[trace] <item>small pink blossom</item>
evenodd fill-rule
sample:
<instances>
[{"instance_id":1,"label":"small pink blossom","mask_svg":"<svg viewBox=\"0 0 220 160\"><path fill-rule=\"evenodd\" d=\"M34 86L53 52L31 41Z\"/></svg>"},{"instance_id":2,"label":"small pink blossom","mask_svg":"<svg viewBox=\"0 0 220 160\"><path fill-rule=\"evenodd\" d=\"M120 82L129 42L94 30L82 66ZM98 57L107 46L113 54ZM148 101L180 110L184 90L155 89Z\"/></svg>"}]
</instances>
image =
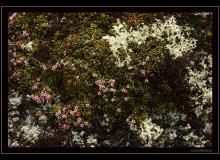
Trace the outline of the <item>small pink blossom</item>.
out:
<instances>
[{"instance_id":1,"label":"small pink blossom","mask_svg":"<svg viewBox=\"0 0 220 160\"><path fill-rule=\"evenodd\" d=\"M55 114L55 115L59 120L61 117L61 110L58 110Z\"/></svg>"},{"instance_id":2,"label":"small pink blossom","mask_svg":"<svg viewBox=\"0 0 220 160\"><path fill-rule=\"evenodd\" d=\"M65 129L69 129L71 127L69 125L65 124L64 124L60 126L60 128Z\"/></svg>"},{"instance_id":3,"label":"small pink blossom","mask_svg":"<svg viewBox=\"0 0 220 160\"><path fill-rule=\"evenodd\" d=\"M101 95L101 92L99 90L98 95Z\"/></svg>"},{"instance_id":4,"label":"small pink blossom","mask_svg":"<svg viewBox=\"0 0 220 160\"><path fill-rule=\"evenodd\" d=\"M110 131L109 127L108 129L106 129L107 132L111 132Z\"/></svg>"},{"instance_id":5,"label":"small pink blossom","mask_svg":"<svg viewBox=\"0 0 220 160\"><path fill-rule=\"evenodd\" d=\"M17 56L16 52L13 52L12 55L13 58L16 58Z\"/></svg>"},{"instance_id":6,"label":"small pink blossom","mask_svg":"<svg viewBox=\"0 0 220 160\"><path fill-rule=\"evenodd\" d=\"M15 71L12 73L12 78L16 80L19 80L20 79L20 75L19 72Z\"/></svg>"},{"instance_id":7,"label":"small pink blossom","mask_svg":"<svg viewBox=\"0 0 220 160\"><path fill-rule=\"evenodd\" d=\"M28 65L28 60L24 60L25 67L26 66Z\"/></svg>"},{"instance_id":8,"label":"small pink blossom","mask_svg":"<svg viewBox=\"0 0 220 160\"><path fill-rule=\"evenodd\" d=\"M39 83L35 83L32 87L32 90L34 90L38 89L39 85Z\"/></svg>"},{"instance_id":9,"label":"small pink blossom","mask_svg":"<svg viewBox=\"0 0 220 160\"><path fill-rule=\"evenodd\" d=\"M32 99L39 104L43 103L42 102L42 99L38 96L34 96Z\"/></svg>"},{"instance_id":10,"label":"small pink blossom","mask_svg":"<svg viewBox=\"0 0 220 160\"><path fill-rule=\"evenodd\" d=\"M22 60L21 59L17 59L19 60L16 60L17 65L18 64L22 64Z\"/></svg>"},{"instance_id":11,"label":"small pink blossom","mask_svg":"<svg viewBox=\"0 0 220 160\"><path fill-rule=\"evenodd\" d=\"M112 79L111 82L110 86L112 87L116 86L115 85L116 80L114 79Z\"/></svg>"},{"instance_id":12,"label":"small pink blossom","mask_svg":"<svg viewBox=\"0 0 220 160\"><path fill-rule=\"evenodd\" d=\"M27 31L23 31L22 35L26 37L27 36L29 36L29 33Z\"/></svg>"},{"instance_id":13,"label":"small pink blossom","mask_svg":"<svg viewBox=\"0 0 220 160\"><path fill-rule=\"evenodd\" d=\"M115 93L116 91L116 89L112 88L111 87L109 91Z\"/></svg>"},{"instance_id":14,"label":"small pink blossom","mask_svg":"<svg viewBox=\"0 0 220 160\"><path fill-rule=\"evenodd\" d=\"M80 125L82 121L81 118L78 118L76 122L73 122L74 126L79 126Z\"/></svg>"},{"instance_id":15,"label":"small pink blossom","mask_svg":"<svg viewBox=\"0 0 220 160\"><path fill-rule=\"evenodd\" d=\"M127 101L128 101L128 97L125 97L124 100Z\"/></svg>"}]
</instances>

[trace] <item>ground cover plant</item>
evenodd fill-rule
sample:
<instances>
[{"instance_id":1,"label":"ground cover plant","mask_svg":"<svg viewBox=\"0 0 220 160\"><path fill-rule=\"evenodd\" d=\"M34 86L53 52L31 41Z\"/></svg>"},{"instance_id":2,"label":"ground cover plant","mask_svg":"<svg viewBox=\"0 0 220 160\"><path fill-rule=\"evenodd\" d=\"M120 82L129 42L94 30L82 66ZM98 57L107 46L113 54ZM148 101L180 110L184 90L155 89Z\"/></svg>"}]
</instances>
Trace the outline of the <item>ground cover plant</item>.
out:
<instances>
[{"instance_id":1,"label":"ground cover plant","mask_svg":"<svg viewBox=\"0 0 220 160\"><path fill-rule=\"evenodd\" d=\"M212 13L167 13L160 12L156 13L102 12L52 13L35 13L18 12L9 14L8 35L8 74L9 89L8 96L9 100L8 107L8 147L141 147L156 147L160 148L167 147L212 147Z\"/></svg>"}]
</instances>

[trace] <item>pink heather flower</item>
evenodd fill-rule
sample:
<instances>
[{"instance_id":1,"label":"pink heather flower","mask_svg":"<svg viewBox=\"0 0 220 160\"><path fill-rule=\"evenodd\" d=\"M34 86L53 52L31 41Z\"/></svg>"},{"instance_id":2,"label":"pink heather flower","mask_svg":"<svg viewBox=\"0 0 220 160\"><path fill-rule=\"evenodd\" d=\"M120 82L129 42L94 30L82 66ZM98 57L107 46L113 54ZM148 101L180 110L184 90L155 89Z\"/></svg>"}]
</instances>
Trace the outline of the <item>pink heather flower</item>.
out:
<instances>
[{"instance_id":1,"label":"pink heather flower","mask_svg":"<svg viewBox=\"0 0 220 160\"><path fill-rule=\"evenodd\" d=\"M38 96L34 96L32 99L39 104L43 103L42 102L42 99Z\"/></svg>"},{"instance_id":2,"label":"pink heather flower","mask_svg":"<svg viewBox=\"0 0 220 160\"><path fill-rule=\"evenodd\" d=\"M29 36L29 33L27 31L23 31L22 35L23 33L23 36L27 37L25 36Z\"/></svg>"},{"instance_id":3,"label":"pink heather flower","mask_svg":"<svg viewBox=\"0 0 220 160\"><path fill-rule=\"evenodd\" d=\"M71 109L70 114L74 117L79 117L80 116L80 112L76 110L72 111Z\"/></svg>"},{"instance_id":4,"label":"pink heather flower","mask_svg":"<svg viewBox=\"0 0 220 160\"><path fill-rule=\"evenodd\" d=\"M73 122L74 126L79 126L82 121L81 118L78 118L76 122Z\"/></svg>"},{"instance_id":5,"label":"pink heather flower","mask_svg":"<svg viewBox=\"0 0 220 160\"><path fill-rule=\"evenodd\" d=\"M13 58L16 58L17 56L16 52L13 52L12 55Z\"/></svg>"},{"instance_id":6,"label":"pink heather flower","mask_svg":"<svg viewBox=\"0 0 220 160\"><path fill-rule=\"evenodd\" d=\"M65 129L69 129L69 125L65 124L63 124L63 126L62 124L60 128Z\"/></svg>"},{"instance_id":7,"label":"pink heather flower","mask_svg":"<svg viewBox=\"0 0 220 160\"><path fill-rule=\"evenodd\" d=\"M128 97L125 97L124 100L127 101L128 101Z\"/></svg>"},{"instance_id":8,"label":"pink heather flower","mask_svg":"<svg viewBox=\"0 0 220 160\"><path fill-rule=\"evenodd\" d=\"M109 127L108 129L106 129L107 132L111 132L110 131Z\"/></svg>"},{"instance_id":9,"label":"pink heather flower","mask_svg":"<svg viewBox=\"0 0 220 160\"><path fill-rule=\"evenodd\" d=\"M40 96L43 101L46 100L47 101L51 101L52 100L52 96L49 94L42 92Z\"/></svg>"},{"instance_id":10,"label":"pink heather flower","mask_svg":"<svg viewBox=\"0 0 220 160\"><path fill-rule=\"evenodd\" d=\"M145 76L146 75L146 71L145 70L141 70L140 72L142 76Z\"/></svg>"},{"instance_id":11,"label":"pink heather flower","mask_svg":"<svg viewBox=\"0 0 220 160\"><path fill-rule=\"evenodd\" d=\"M20 78L20 74L16 71L14 71L12 75L12 78L16 80L19 80Z\"/></svg>"},{"instance_id":12,"label":"pink heather flower","mask_svg":"<svg viewBox=\"0 0 220 160\"><path fill-rule=\"evenodd\" d=\"M93 72L92 77L97 78L98 76L95 72L94 74Z\"/></svg>"},{"instance_id":13,"label":"pink heather flower","mask_svg":"<svg viewBox=\"0 0 220 160\"><path fill-rule=\"evenodd\" d=\"M66 119L67 117L67 115L65 114L61 114L62 119Z\"/></svg>"},{"instance_id":14,"label":"pink heather flower","mask_svg":"<svg viewBox=\"0 0 220 160\"><path fill-rule=\"evenodd\" d=\"M61 117L61 110L58 110L55 114L55 115L59 120Z\"/></svg>"},{"instance_id":15,"label":"pink heather flower","mask_svg":"<svg viewBox=\"0 0 220 160\"><path fill-rule=\"evenodd\" d=\"M22 60L21 59L17 59L19 60L16 60L17 65L18 64L22 64Z\"/></svg>"},{"instance_id":16,"label":"pink heather flower","mask_svg":"<svg viewBox=\"0 0 220 160\"><path fill-rule=\"evenodd\" d=\"M115 93L116 91L116 89L112 88L111 87L109 91Z\"/></svg>"},{"instance_id":17,"label":"pink heather flower","mask_svg":"<svg viewBox=\"0 0 220 160\"><path fill-rule=\"evenodd\" d=\"M98 95L101 95L101 92L99 90Z\"/></svg>"},{"instance_id":18,"label":"pink heather flower","mask_svg":"<svg viewBox=\"0 0 220 160\"><path fill-rule=\"evenodd\" d=\"M112 87L116 86L115 85L116 80L114 79L112 79L111 82L110 86Z\"/></svg>"},{"instance_id":19,"label":"pink heather flower","mask_svg":"<svg viewBox=\"0 0 220 160\"><path fill-rule=\"evenodd\" d=\"M24 60L25 67L26 66L28 65L28 60Z\"/></svg>"},{"instance_id":20,"label":"pink heather flower","mask_svg":"<svg viewBox=\"0 0 220 160\"><path fill-rule=\"evenodd\" d=\"M39 83L35 83L32 87L32 90L34 90L38 89L39 85Z\"/></svg>"}]
</instances>

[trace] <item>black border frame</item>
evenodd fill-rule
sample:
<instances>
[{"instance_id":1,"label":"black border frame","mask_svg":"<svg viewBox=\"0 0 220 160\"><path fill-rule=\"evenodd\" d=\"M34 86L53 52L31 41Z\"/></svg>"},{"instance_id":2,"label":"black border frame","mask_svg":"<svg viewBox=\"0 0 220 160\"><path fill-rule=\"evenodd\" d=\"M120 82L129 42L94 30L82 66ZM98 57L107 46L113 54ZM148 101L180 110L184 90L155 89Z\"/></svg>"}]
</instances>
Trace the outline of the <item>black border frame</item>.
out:
<instances>
[{"instance_id":1,"label":"black border frame","mask_svg":"<svg viewBox=\"0 0 220 160\"><path fill-rule=\"evenodd\" d=\"M83 153L98 153L102 154L107 153L126 153L124 154L135 153L149 154L154 153L190 153L195 154L200 153L207 153L211 154L215 153L219 153L219 107L218 109L219 103L218 99L219 95L219 82L218 84L219 76L218 74L219 70L219 65L218 60L219 56L219 20L219 6L169 6L165 7L161 6L144 6L126 6L122 7L116 6L76 6L69 7L71 6L34 6L1 6L2 18L2 31L1 29L2 35L2 89L1 96L2 104L2 113L7 113L8 98L8 94L4 94L8 91L7 85L8 79L7 55L8 47L8 13L11 12L123 12L171 12L213 12L213 34L213 52L213 115L213 148L201 148L197 149L193 148L132 148L92 148L94 149L86 148L63 148L61 152L61 148L8 148L7 137L8 133L7 122L7 114L2 114L2 124L1 129L2 137L1 152L4 153L65 153L70 153L74 154Z\"/></svg>"}]
</instances>

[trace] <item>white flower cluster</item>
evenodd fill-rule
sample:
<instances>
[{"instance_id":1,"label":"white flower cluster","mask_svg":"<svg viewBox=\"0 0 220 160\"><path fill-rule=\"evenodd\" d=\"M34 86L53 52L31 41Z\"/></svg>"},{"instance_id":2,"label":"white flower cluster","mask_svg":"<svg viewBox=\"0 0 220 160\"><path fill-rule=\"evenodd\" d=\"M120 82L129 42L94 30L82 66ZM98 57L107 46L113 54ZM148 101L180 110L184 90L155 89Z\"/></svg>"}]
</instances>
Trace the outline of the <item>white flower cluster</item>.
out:
<instances>
[{"instance_id":1,"label":"white flower cluster","mask_svg":"<svg viewBox=\"0 0 220 160\"><path fill-rule=\"evenodd\" d=\"M72 141L73 143L79 145L81 147L90 147L92 148L96 146L97 144L97 140L94 135L89 135L86 140L86 141L84 140L85 136L85 132L83 131L79 132L75 131L72 131L72 137L73 135Z\"/></svg>"},{"instance_id":2,"label":"white flower cluster","mask_svg":"<svg viewBox=\"0 0 220 160\"><path fill-rule=\"evenodd\" d=\"M21 104L22 96L18 96L18 92L14 92L10 95L9 102L13 109L16 109L18 105L19 106Z\"/></svg>"},{"instance_id":3,"label":"white flower cluster","mask_svg":"<svg viewBox=\"0 0 220 160\"><path fill-rule=\"evenodd\" d=\"M96 146L97 144L97 140L94 135L89 135L87 138L87 145L89 145L89 147L93 147L92 148Z\"/></svg>"},{"instance_id":4,"label":"white flower cluster","mask_svg":"<svg viewBox=\"0 0 220 160\"><path fill-rule=\"evenodd\" d=\"M131 26L128 32L127 28L127 25L123 22L122 24L119 19L117 19L117 23L114 27L113 25L113 30L114 36L111 36L107 35L101 38L107 40L108 40L109 44L110 44L110 48L113 53L113 55L116 59L115 63L118 67L122 67L126 64L128 68L132 68L132 66L130 66L131 58L129 54L133 52L131 48L128 48L128 44L132 42L137 44L139 45L145 43L147 37L154 37L160 40L166 41L167 43L166 47L175 58L181 56L185 53L190 51L196 47L196 42L197 40L193 38L188 38L190 35L191 28L184 26L180 26L178 25L174 16L172 16L164 22L158 20L149 27L149 26L142 24L142 26L137 26L137 30L133 30ZM126 58L122 61L120 57L120 53L119 49L123 48L126 54ZM185 35L186 33L187 37Z\"/></svg>"},{"instance_id":5,"label":"white flower cluster","mask_svg":"<svg viewBox=\"0 0 220 160\"><path fill-rule=\"evenodd\" d=\"M151 32L153 32L149 35L151 36L167 42L166 48L169 50L170 54L174 55L175 57L176 58L181 56L185 53L189 52L190 51L196 47L196 42L197 40L193 38L188 38L190 35L191 28L184 26L177 25L176 18L173 16L172 16L164 22L163 22L160 20L156 20L157 22L153 24L152 23ZM185 33L188 36L186 37L185 38Z\"/></svg>"},{"instance_id":6,"label":"white flower cluster","mask_svg":"<svg viewBox=\"0 0 220 160\"><path fill-rule=\"evenodd\" d=\"M128 65L131 63L131 58L128 52L133 52L131 48L128 48L128 44L131 42L137 43L139 45L145 42L146 39L148 35L148 27L145 25L142 26L144 27L138 27L138 29L137 30L133 30L131 27L129 31L127 31L127 25L123 22L122 24L119 19L117 19L117 23L114 27L113 25L113 30L114 36L111 36L107 35L102 38L105 39L109 41L111 51L113 52L113 56L116 58L116 62L115 63L118 67L122 67L126 65L125 64L130 68L132 67ZM123 60L121 60L120 55L119 57L120 53L119 49L123 48L126 53L126 58Z\"/></svg>"},{"instance_id":7,"label":"white flower cluster","mask_svg":"<svg viewBox=\"0 0 220 160\"><path fill-rule=\"evenodd\" d=\"M195 70L197 69L192 70L189 66L188 68L189 74L189 82L191 85L191 90L197 89L203 93L201 95L197 95L193 97L191 97L193 101L195 101L196 106L198 106L195 109L195 113L198 117L203 113L204 109L204 105L208 103L212 103L212 69L212 59L211 55L207 55L202 61L200 64L202 67L202 69L200 70ZM199 98L203 100L200 102ZM200 52L203 53L203 51Z\"/></svg>"},{"instance_id":8,"label":"white flower cluster","mask_svg":"<svg viewBox=\"0 0 220 160\"><path fill-rule=\"evenodd\" d=\"M9 108L10 108L8 112L8 146L11 147L16 147L20 146L20 145L17 140L16 133L18 131L18 127L17 123L19 122L20 118L20 114L18 110L17 111L17 107L21 104L22 96L19 96L18 92L12 91L12 93L9 97Z\"/></svg>"},{"instance_id":9,"label":"white flower cluster","mask_svg":"<svg viewBox=\"0 0 220 160\"><path fill-rule=\"evenodd\" d=\"M183 137L184 141L185 139L188 146L189 145L191 147L195 147L199 148L200 147L204 147L207 142L208 144L208 140L207 139L206 141L204 136L200 137L196 135L195 135L193 131L191 131L188 135L184 136Z\"/></svg>"},{"instance_id":10,"label":"white flower cluster","mask_svg":"<svg viewBox=\"0 0 220 160\"><path fill-rule=\"evenodd\" d=\"M40 126L29 125L25 125L23 126L22 126L20 130L21 130L21 133L22 137L24 140L33 144L38 140L39 136L40 135L42 131L39 127Z\"/></svg>"},{"instance_id":11,"label":"white flower cluster","mask_svg":"<svg viewBox=\"0 0 220 160\"><path fill-rule=\"evenodd\" d=\"M140 137L143 141L145 145L145 147L151 147L154 143L154 142L157 138L161 136L161 135L164 130L157 125L153 123L152 122L151 118L146 118L142 123L140 126L141 129L139 135Z\"/></svg>"},{"instance_id":12,"label":"white flower cluster","mask_svg":"<svg viewBox=\"0 0 220 160\"><path fill-rule=\"evenodd\" d=\"M33 41L29 41L27 44L23 44L22 43L21 48L25 49L29 51L33 50Z\"/></svg>"},{"instance_id":13,"label":"white flower cluster","mask_svg":"<svg viewBox=\"0 0 220 160\"><path fill-rule=\"evenodd\" d=\"M72 137L73 135L72 142L75 144L80 145L80 147L85 147L84 141L83 137L85 133L84 131L80 132L76 132L72 131Z\"/></svg>"}]
</instances>

